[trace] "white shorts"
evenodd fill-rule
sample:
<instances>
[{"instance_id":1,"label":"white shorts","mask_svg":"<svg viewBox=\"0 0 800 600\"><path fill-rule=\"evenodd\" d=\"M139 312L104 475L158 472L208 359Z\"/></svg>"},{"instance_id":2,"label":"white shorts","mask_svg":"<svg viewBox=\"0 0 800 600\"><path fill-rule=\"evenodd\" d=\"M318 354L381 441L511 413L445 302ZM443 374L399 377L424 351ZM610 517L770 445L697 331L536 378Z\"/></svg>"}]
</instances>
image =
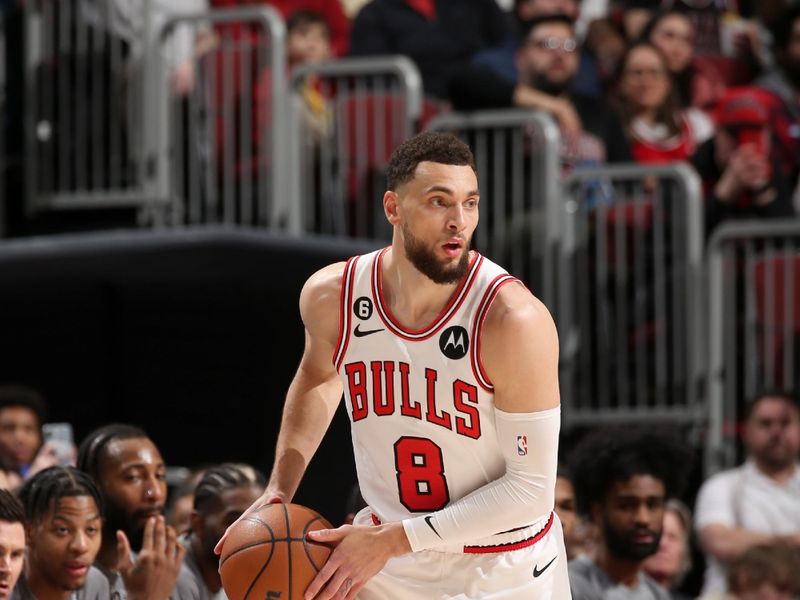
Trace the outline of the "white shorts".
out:
<instances>
[{"instance_id":1,"label":"white shorts","mask_svg":"<svg viewBox=\"0 0 800 600\"><path fill-rule=\"evenodd\" d=\"M369 581L357 596L358 600L468 600L479 599L502 600L571 600L566 557L562 528L557 516L553 513L553 521L545 535L531 545L513 550L472 553L432 550L421 551L390 559L382 571ZM355 524L371 524L370 513L368 508L357 515Z\"/></svg>"}]
</instances>

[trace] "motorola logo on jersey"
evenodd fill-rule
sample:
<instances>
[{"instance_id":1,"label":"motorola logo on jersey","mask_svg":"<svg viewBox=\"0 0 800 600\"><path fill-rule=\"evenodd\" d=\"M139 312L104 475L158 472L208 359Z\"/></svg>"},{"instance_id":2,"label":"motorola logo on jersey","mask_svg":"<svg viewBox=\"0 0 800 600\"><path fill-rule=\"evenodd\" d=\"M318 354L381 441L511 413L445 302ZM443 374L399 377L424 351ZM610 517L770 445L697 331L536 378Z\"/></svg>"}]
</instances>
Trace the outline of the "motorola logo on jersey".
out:
<instances>
[{"instance_id":1,"label":"motorola logo on jersey","mask_svg":"<svg viewBox=\"0 0 800 600\"><path fill-rule=\"evenodd\" d=\"M372 316L373 310L373 304L370 298L363 296L355 300L353 307L353 310L356 317L362 320L368 320Z\"/></svg>"},{"instance_id":2,"label":"motorola logo on jersey","mask_svg":"<svg viewBox=\"0 0 800 600\"><path fill-rule=\"evenodd\" d=\"M469 341L466 329L460 326L453 326L448 328L440 335L439 342L440 349L445 356L455 360L463 358L467 354L469 346Z\"/></svg>"}]
</instances>

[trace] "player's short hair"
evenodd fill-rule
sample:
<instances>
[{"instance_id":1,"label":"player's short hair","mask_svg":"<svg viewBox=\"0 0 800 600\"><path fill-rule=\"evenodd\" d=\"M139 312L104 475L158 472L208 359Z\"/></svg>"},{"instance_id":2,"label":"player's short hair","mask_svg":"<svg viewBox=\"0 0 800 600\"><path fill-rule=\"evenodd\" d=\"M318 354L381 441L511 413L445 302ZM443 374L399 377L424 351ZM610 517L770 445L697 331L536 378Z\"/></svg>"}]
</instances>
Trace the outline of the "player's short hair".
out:
<instances>
[{"instance_id":1,"label":"player's short hair","mask_svg":"<svg viewBox=\"0 0 800 600\"><path fill-rule=\"evenodd\" d=\"M314 25L318 25L322 27L327 35L330 36L330 28L328 23L322 15L314 11L306 9L300 9L292 13L286 21L286 29L288 34L298 29Z\"/></svg>"},{"instance_id":2,"label":"player's short hair","mask_svg":"<svg viewBox=\"0 0 800 600\"><path fill-rule=\"evenodd\" d=\"M32 411L36 416L40 426L46 421L47 415L47 409L45 400L41 393L35 389L28 386L15 384L13 385L0 385L0 410L9 407L23 407Z\"/></svg>"},{"instance_id":3,"label":"player's short hair","mask_svg":"<svg viewBox=\"0 0 800 600\"><path fill-rule=\"evenodd\" d=\"M232 489L253 486L262 488L267 484L264 475L250 465L238 463L224 463L208 469L198 483L194 492L194 510L201 511L211 503L220 498L223 492Z\"/></svg>"},{"instance_id":4,"label":"player's short hair","mask_svg":"<svg viewBox=\"0 0 800 600\"><path fill-rule=\"evenodd\" d=\"M11 523L21 523L27 529L25 514L25 510L21 502L14 494L7 490L0 489L0 521Z\"/></svg>"},{"instance_id":5,"label":"player's short hair","mask_svg":"<svg viewBox=\"0 0 800 600\"><path fill-rule=\"evenodd\" d=\"M86 473L99 482L99 463L109 444L114 441L145 438L149 439L146 433L141 428L127 424L111 424L96 429L86 436L79 446L76 465L79 470Z\"/></svg>"},{"instance_id":6,"label":"player's short hair","mask_svg":"<svg viewBox=\"0 0 800 600\"><path fill-rule=\"evenodd\" d=\"M592 504L604 501L612 486L638 475L650 475L664 484L666 498L679 496L683 489L692 461L691 451L670 431L636 427L614 427L595 431L584 438L574 450L570 463L576 495L577 511L589 516Z\"/></svg>"},{"instance_id":7,"label":"player's short hair","mask_svg":"<svg viewBox=\"0 0 800 600\"><path fill-rule=\"evenodd\" d=\"M98 512L102 518L104 507L102 497L93 479L87 474L71 466L53 466L38 473L26 481L20 489L18 495L24 507L27 522L31 524L41 522L62 498L84 496L91 497L97 506Z\"/></svg>"},{"instance_id":8,"label":"player's short hair","mask_svg":"<svg viewBox=\"0 0 800 600\"><path fill-rule=\"evenodd\" d=\"M751 417L753 412L760 402L768 398L775 398L782 399L795 408L795 410L800 411L800 399L794 394L787 390L775 388L775 389L766 388L758 391L753 397L751 401L747 403L745 410L745 421Z\"/></svg>"},{"instance_id":9,"label":"player's short hair","mask_svg":"<svg viewBox=\"0 0 800 600\"><path fill-rule=\"evenodd\" d=\"M474 156L468 145L452 134L439 132L424 132L409 139L400 144L394 151L387 166L387 179L388 189L394 191L401 185L411 180L419 163L425 161L449 165L469 166L476 172Z\"/></svg>"}]
</instances>

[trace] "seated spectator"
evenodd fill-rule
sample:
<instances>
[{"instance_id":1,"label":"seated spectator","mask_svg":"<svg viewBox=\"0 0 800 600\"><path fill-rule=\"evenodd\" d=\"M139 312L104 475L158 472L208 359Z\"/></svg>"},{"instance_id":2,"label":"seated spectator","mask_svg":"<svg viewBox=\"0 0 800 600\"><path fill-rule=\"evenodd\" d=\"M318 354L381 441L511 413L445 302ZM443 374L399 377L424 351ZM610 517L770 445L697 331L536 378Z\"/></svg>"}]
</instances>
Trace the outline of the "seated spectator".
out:
<instances>
[{"instance_id":1,"label":"seated spectator","mask_svg":"<svg viewBox=\"0 0 800 600\"><path fill-rule=\"evenodd\" d=\"M350 21L344 11L340 0L211 0L210 3L213 8L230 8L242 5L265 4L273 7L287 20L295 13L299 11L309 11L319 15L325 20L329 31L334 55L338 57L347 55L350 39Z\"/></svg>"},{"instance_id":2,"label":"seated spectator","mask_svg":"<svg viewBox=\"0 0 800 600\"><path fill-rule=\"evenodd\" d=\"M287 62L290 70L304 64L312 64L324 62L332 58L329 29L324 19L319 15L310 11L298 11L287 20ZM316 142L330 133L332 125L331 113L324 95L320 92L318 77L307 76L299 92L303 100L304 117L309 141Z\"/></svg>"},{"instance_id":3,"label":"seated spectator","mask_svg":"<svg viewBox=\"0 0 800 600\"><path fill-rule=\"evenodd\" d=\"M213 598L220 600L226 599L219 573L219 557L214 552L215 546L225 532L261 495L266 484L265 477L249 465L226 463L207 470L196 487L194 505L189 532L180 539L187 551L172 599L177 600L204 600Z\"/></svg>"},{"instance_id":4,"label":"seated spectator","mask_svg":"<svg viewBox=\"0 0 800 600\"><path fill-rule=\"evenodd\" d=\"M46 417L46 407L44 399L39 392L26 386L10 385L0 387L0 461L9 471L7 485L15 487L14 483L20 483L19 479L14 477L10 472L14 472L23 478L50 466L58 464L60 460L53 445L42 443L42 425Z\"/></svg>"},{"instance_id":5,"label":"seated spectator","mask_svg":"<svg viewBox=\"0 0 800 600\"><path fill-rule=\"evenodd\" d=\"M782 544L767 544L753 547L732 563L727 579L732 598L739 600L796 600L800 591L800 554L796 548Z\"/></svg>"},{"instance_id":6,"label":"seated spectator","mask_svg":"<svg viewBox=\"0 0 800 600\"><path fill-rule=\"evenodd\" d=\"M28 545L25 574L20 579L12 595L13 600L106 600L111 596L108 579L93 564L100 548L103 513L103 503L96 485L89 476L72 467L54 466L38 473L28 480L19 492L19 497L25 508Z\"/></svg>"},{"instance_id":7,"label":"seated spectator","mask_svg":"<svg viewBox=\"0 0 800 600\"><path fill-rule=\"evenodd\" d=\"M679 500L673 498L666 502L664 514L664 521L661 539L656 553L645 560L644 567L645 572L671 593L672 600L686 600L686 596L677 592L684 579L691 569L691 514L687 506Z\"/></svg>"},{"instance_id":8,"label":"seated spectator","mask_svg":"<svg viewBox=\"0 0 800 600\"><path fill-rule=\"evenodd\" d=\"M516 64L516 58L531 20L547 15L563 15L575 22L578 16L578 0L515 0L514 5L514 32L500 45L479 51L472 58L472 64L483 66L493 70L496 74L513 83L517 83L519 75ZM573 92L596 97L602 93L598 73L597 61L591 53L580 52L577 76L572 80Z\"/></svg>"},{"instance_id":9,"label":"seated spectator","mask_svg":"<svg viewBox=\"0 0 800 600\"><path fill-rule=\"evenodd\" d=\"M179 533L187 531L190 526L190 520L194 502L194 489L196 484L193 478L189 478L178 486L169 496L169 500L165 511L167 524L175 529Z\"/></svg>"},{"instance_id":10,"label":"seated spectator","mask_svg":"<svg viewBox=\"0 0 800 600\"><path fill-rule=\"evenodd\" d=\"M607 162L629 161L631 157L627 140L619 117L613 109L601 99L587 97L571 92L571 83L577 71L577 45L571 20L562 15L549 15L532 20L524 43L517 56L517 65L520 76L518 84L509 83L484 67L472 65L462 70L454 79L451 86L451 95L455 107L464 110L491 108L519 107L539 109L550 114L561 127L563 139L562 162L567 169L582 165L595 165Z\"/></svg>"},{"instance_id":11,"label":"seated spectator","mask_svg":"<svg viewBox=\"0 0 800 600\"><path fill-rule=\"evenodd\" d=\"M576 556L571 544L578 519L576 511L575 493L571 475L566 467L560 466L558 467L555 489L554 509L562 525L563 532L567 555L570 560Z\"/></svg>"},{"instance_id":12,"label":"seated spectator","mask_svg":"<svg viewBox=\"0 0 800 600\"><path fill-rule=\"evenodd\" d=\"M693 23L685 14L676 10L668 10L657 13L643 30L641 39L651 42L664 54L669 70L673 76L679 104L682 109L691 106L706 109L711 107L724 91L725 85L723 78L713 67L705 63L699 66L694 63L695 42L697 37Z\"/></svg>"},{"instance_id":13,"label":"seated spectator","mask_svg":"<svg viewBox=\"0 0 800 600\"><path fill-rule=\"evenodd\" d=\"M596 71L599 84L603 91L607 91L611 86L614 78L619 69L619 64L627 48L626 38L615 21L610 18L601 18L593 21L589 24L585 40L585 51L581 56L585 56L587 52L594 58Z\"/></svg>"},{"instance_id":14,"label":"seated spectator","mask_svg":"<svg viewBox=\"0 0 800 600\"><path fill-rule=\"evenodd\" d=\"M638 162L646 164L657 164L689 160L699 145L710 139L713 133L713 123L701 110L690 108L681 111L677 104L670 75L664 57L658 49L648 42L639 42L628 49L620 64L618 88L617 92L621 105L621 112L634 159Z\"/></svg>"},{"instance_id":15,"label":"seated spectator","mask_svg":"<svg viewBox=\"0 0 800 600\"><path fill-rule=\"evenodd\" d=\"M691 24L693 30L697 32L696 47L698 53L719 55L723 52L720 38L721 23L724 14L737 14L738 8L736 0L715 0L711 2L698 2L691 0L662 0L662 7L678 13L684 14Z\"/></svg>"},{"instance_id":16,"label":"seated spectator","mask_svg":"<svg viewBox=\"0 0 800 600\"><path fill-rule=\"evenodd\" d=\"M598 431L584 439L573 454L572 466L579 510L593 520L602 534L595 559L580 557L570 562L569 567L573 600L596 600L600 598L667 600L669 594L643 571L644 560L657 552L662 532L665 500L680 493L689 460L688 451L671 437L650 430L628 428Z\"/></svg>"},{"instance_id":17,"label":"seated spectator","mask_svg":"<svg viewBox=\"0 0 800 600\"><path fill-rule=\"evenodd\" d=\"M350 55L359 56L402 54L409 56L416 64L421 74L425 94L441 100L447 99L448 84L454 73L467 64L476 51L502 43L510 35L506 16L494 0L474 0L470 2L452 2L448 0L373 0L362 8L353 23Z\"/></svg>"},{"instance_id":18,"label":"seated spectator","mask_svg":"<svg viewBox=\"0 0 800 600\"><path fill-rule=\"evenodd\" d=\"M789 217L794 215L790 188L779 166L778 158L773 151L772 137L768 128L769 120L768 111L759 90L751 87L728 91L716 110L716 130L713 138L697 150L693 162L703 180L706 191L706 228L710 232L720 223L728 219Z\"/></svg>"},{"instance_id":19,"label":"seated spectator","mask_svg":"<svg viewBox=\"0 0 800 600\"><path fill-rule=\"evenodd\" d=\"M167 489L165 477L166 469L159 450L141 429L126 424L113 424L95 430L82 441L78 455L78 468L96 481L105 505L106 518L103 525L102 542L96 564L107 576L113 589L118 590L123 586L129 600L166 600L173 592L185 551L178 541L176 531L165 524L163 513Z\"/></svg>"},{"instance_id":20,"label":"seated spectator","mask_svg":"<svg viewBox=\"0 0 800 600\"><path fill-rule=\"evenodd\" d=\"M703 483L698 495L695 510L695 526L707 563L703 593L717 593L726 591L726 567L754 546L784 542L800 549L800 463L797 456L800 451L800 407L796 398L782 392L763 392L749 406L745 424L744 441L748 456L744 465L715 475Z\"/></svg>"},{"instance_id":21,"label":"seated spectator","mask_svg":"<svg viewBox=\"0 0 800 600\"><path fill-rule=\"evenodd\" d=\"M775 133L783 164L783 170L791 184L797 183L800 166L800 6L796 6L784 12L783 17L773 29L773 48L776 62L775 66L756 81L756 85L772 93L772 97L774 109L772 115L772 128Z\"/></svg>"},{"instance_id":22,"label":"seated spectator","mask_svg":"<svg viewBox=\"0 0 800 600\"><path fill-rule=\"evenodd\" d=\"M6 490L0 490L0 600L5 600L9 599L23 570L26 546L25 511L19 500L10 492Z\"/></svg>"}]
</instances>

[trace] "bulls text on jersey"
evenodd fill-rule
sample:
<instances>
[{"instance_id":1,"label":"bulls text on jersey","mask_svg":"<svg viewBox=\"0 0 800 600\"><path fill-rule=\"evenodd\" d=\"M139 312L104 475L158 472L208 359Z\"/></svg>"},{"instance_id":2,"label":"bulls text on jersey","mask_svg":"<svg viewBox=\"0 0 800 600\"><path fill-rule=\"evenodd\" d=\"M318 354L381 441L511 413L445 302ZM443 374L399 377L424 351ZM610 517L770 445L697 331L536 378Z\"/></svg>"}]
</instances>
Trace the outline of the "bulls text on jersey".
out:
<instances>
[{"instance_id":1,"label":"bulls text on jersey","mask_svg":"<svg viewBox=\"0 0 800 600\"><path fill-rule=\"evenodd\" d=\"M479 439L481 435L480 415L478 409L478 387L458 379L452 382L454 414L442 409L437 405L436 384L439 375L435 369L425 368L424 372L426 395L425 399L411 398L409 382L412 367L406 362L387 361L370 361L369 367L362 361L347 363L344 369L349 391L351 418L354 423L366 418L370 413L378 417L399 414L409 418L423 420L472 439ZM399 378L400 395L398 400L395 390L395 378Z\"/></svg>"}]
</instances>

